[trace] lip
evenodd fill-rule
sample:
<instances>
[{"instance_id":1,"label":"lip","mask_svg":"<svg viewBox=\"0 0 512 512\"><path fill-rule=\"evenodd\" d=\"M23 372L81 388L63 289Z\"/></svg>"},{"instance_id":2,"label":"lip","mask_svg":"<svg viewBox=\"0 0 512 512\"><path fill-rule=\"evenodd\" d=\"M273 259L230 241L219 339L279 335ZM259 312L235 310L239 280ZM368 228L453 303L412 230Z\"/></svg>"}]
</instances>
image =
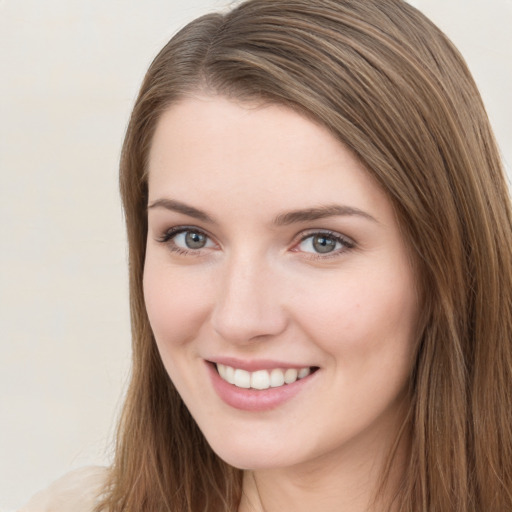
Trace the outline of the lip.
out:
<instances>
[{"instance_id":1,"label":"lip","mask_svg":"<svg viewBox=\"0 0 512 512\"><path fill-rule=\"evenodd\" d=\"M269 411L283 405L294 397L299 393L310 385L318 372L314 372L309 375L290 384L264 390L247 389L237 387L223 380L218 373L214 363L206 361L206 365L209 373L212 384L216 392L223 402L236 409L247 411L256 412ZM261 369L282 368L300 368L300 366L280 365L273 361L270 366L262 367L261 365L270 362L260 361L254 362L258 366L253 366L248 362L243 366L232 365L234 367L249 371L256 371ZM224 359L216 361L222 364L232 364L222 362L230 359ZM255 370L248 370L247 367L253 367Z\"/></svg>"}]
</instances>

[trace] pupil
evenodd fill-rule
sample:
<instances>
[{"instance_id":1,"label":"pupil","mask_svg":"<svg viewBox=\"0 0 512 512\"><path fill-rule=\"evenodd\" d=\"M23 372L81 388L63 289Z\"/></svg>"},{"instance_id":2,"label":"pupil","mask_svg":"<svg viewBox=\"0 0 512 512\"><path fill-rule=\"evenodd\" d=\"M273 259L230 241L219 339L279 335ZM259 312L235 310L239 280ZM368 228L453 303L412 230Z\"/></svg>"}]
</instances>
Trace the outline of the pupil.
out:
<instances>
[{"instance_id":1,"label":"pupil","mask_svg":"<svg viewBox=\"0 0 512 512\"><path fill-rule=\"evenodd\" d=\"M313 245L315 249L318 253L327 253L332 251L335 247L336 242L332 239L325 236L316 236L313 241Z\"/></svg>"},{"instance_id":2,"label":"pupil","mask_svg":"<svg viewBox=\"0 0 512 512\"><path fill-rule=\"evenodd\" d=\"M198 249L204 247L206 243L206 239L205 235L195 232L187 232L185 239L186 244L188 248L194 249Z\"/></svg>"}]
</instances>

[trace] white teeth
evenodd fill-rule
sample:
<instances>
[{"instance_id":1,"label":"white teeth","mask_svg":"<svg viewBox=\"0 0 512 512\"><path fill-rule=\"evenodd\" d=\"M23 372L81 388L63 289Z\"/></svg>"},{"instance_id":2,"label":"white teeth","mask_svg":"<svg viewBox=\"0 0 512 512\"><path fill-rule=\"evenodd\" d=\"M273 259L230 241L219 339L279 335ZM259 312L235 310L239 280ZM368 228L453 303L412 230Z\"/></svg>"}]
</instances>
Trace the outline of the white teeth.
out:
<instances>
[{"instance_id":1,"label":"white teeth","mask_svg":"<svg viewBox=\"0 0 512 512\"><path fill-rule=\"evenodd\" d=\"M227 380L226 375L226 366L222 364L217 364L217 369L220 376L225 380Z\"/></svg>"},{"instance_id":2,"label":"white teeth","mask_svg":"<svg viewBox=\"0 0 512 512\"><path fill-rule=\"evenodd\" d=\"M235 372L234 368L227 366L226 367L226 381L231 384L234 384L235 381L234 376Z\"/></svg>"},{"instance_id":3,"label":"white teeth","mask_svg":"<svg viewBox=\"0 0 512 512\"><path fill-rule=\"evenodd\" d=\"M285 384L284 375L284 374L282 370L278 369L273 369L270 374L270 386L273 387L279 387Z\"/></svg>"},{"instance_id":4,"label":"white teeth","mask_svg":"<svg viewBox=\"0 0 512 512\"><path fill-rule=\"evenodd\" d=\"M284 374L284 380L286 384L290 384L296 381L298 377L298 371L295 369L287 369Z\"/></svg>"},{"instance_id":5,"label":"white teeth","mask_svg":"<svg viewBox=\"0 0 512 512\"><path fill-rule=\"evenodd\" d=\"M250 372L240 369L236 369L234 372L234 385L241 388L250 388L251 386L251 376Z\"/></svg>"},{"instance_id":6,"label":"white teeth","mask_svg":"<svg viewBox=\"0 0 512 512\"><path fill-rule=\"evenodd\" d=\"M310 368L303 368L299 370L298 375L298 379L301 379L309 375L311 372Z\"/></svg>"},{"instance_id":7,"label":"white teeth","mask_svg":"<svg viewBox=\"0 0 512 512\"><path fill-rule=\"evenodd\" d=\"M298 380L308 376L311 372L311 368L307 367L296 369L291 368L284 370L277 368L270 370L260 370L253 372L249 372L245 370L235 368L221 364L217 364L217 370L222 379L238 387L247 389L250 388L259 390L263 390L282 386L286 384L291 384Z\"/></svg>"},{"instance_id":8,"label":"white teeth","mask_svg":"<svg viewBox=\"0 0 512 512\"><path fill-rule=\"evenodd\" d=\"M268 371L264 370L260 370L252 373L251 378L251 386L252 388L261 390L270 388L270 377Z\"/></svg>"}]
</instances>

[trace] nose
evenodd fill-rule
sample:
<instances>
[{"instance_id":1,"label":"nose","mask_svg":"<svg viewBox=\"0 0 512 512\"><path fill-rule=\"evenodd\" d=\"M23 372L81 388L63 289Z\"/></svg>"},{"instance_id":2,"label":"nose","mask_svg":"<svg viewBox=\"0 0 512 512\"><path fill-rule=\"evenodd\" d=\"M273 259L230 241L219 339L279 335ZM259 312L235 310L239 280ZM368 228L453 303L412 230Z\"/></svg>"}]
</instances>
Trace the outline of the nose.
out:
<instances>
[{"instance_id":1,"label":"nose","mask_svg":"<svg viewBox=\"0 0 512 512\"><path fill-rule=\"evenodd\" d=\"M233 343L248 343L262 340L277 336L285 330L288 321L286 311L282 302L283 288L278 276L264 261L251 257L241 257L227 264L222 275L217 284L217 295L211 318L213 328L222 338Z\"/></svg>"}]
</instances>

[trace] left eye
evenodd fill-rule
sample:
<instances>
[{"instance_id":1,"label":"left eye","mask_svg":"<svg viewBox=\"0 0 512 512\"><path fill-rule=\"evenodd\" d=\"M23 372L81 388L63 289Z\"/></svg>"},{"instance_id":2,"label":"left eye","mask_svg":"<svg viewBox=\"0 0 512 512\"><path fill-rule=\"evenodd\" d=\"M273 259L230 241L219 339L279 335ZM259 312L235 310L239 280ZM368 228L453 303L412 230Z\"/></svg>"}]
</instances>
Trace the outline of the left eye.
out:
<instances>
[{"instance_id":1,"label":"left eye","mask_svg":"<svg viewBox=\"0 0 512 512\"><path fill-rule=\"evenodd\" d=\"M196 250L214 246L213 243L206 234L199 231L189 230L183 230L169 237L172 241L175 246L181 249L190 250Z\"/></svg>"},{"instance_id":2,"label":"left eye","mask_svg":"<svg viewBox=\"0 0 512 512\"><path fill-rule=\"evenodd\" d=\"M298 247L299 250L307 253L326 254L336 251L344 247L350 245L345 241L341 237L326 233L315 233L302 239Z\"/></svg>"}]
</instances>

